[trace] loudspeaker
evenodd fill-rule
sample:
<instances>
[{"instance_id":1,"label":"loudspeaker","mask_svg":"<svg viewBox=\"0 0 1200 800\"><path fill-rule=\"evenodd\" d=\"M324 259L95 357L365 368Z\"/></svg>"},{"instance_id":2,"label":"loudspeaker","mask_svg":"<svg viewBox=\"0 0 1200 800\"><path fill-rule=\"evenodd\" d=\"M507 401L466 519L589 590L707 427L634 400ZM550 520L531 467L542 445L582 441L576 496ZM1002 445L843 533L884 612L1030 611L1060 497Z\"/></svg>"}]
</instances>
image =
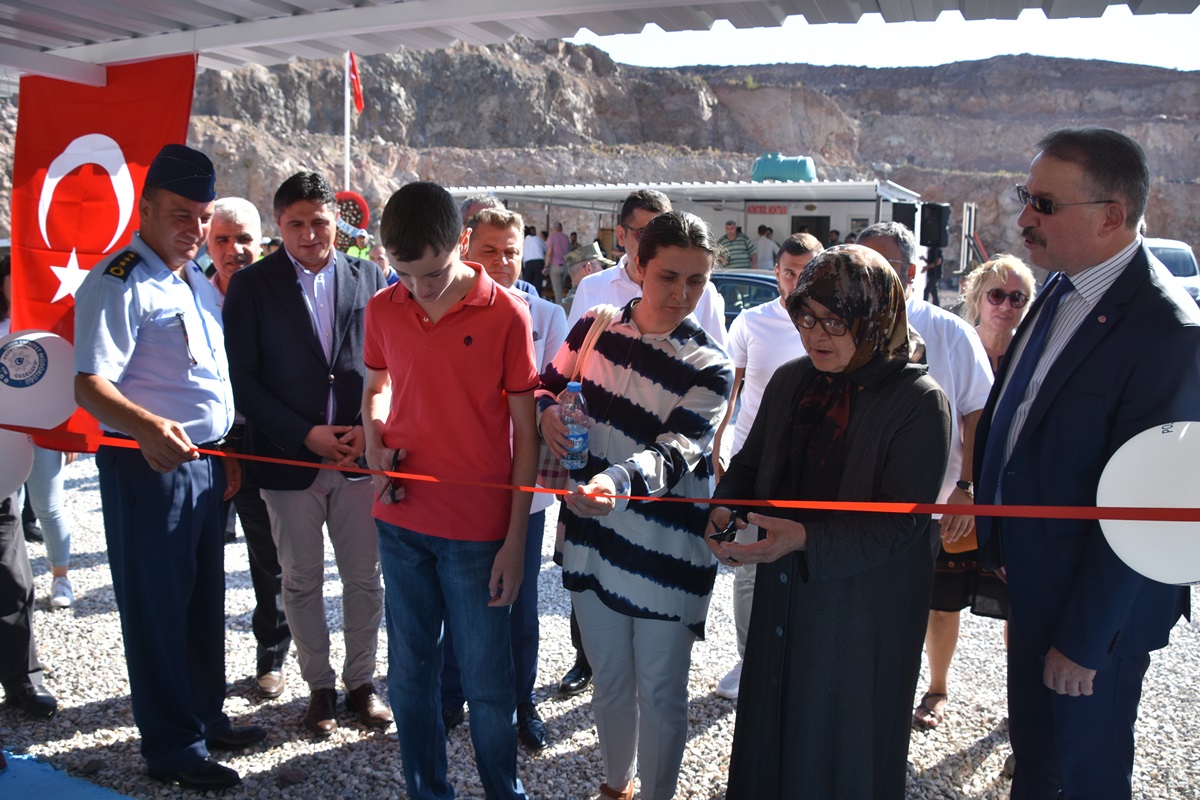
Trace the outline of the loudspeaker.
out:
<instances>
[{"instance_id":1,"label":"loudspeaker","mask_svg":"<svg viewBox=\"0 0 1200 800\"><path fill-rule=\"evenodd\" d=\"M944 248L948 246L951 209L949 204L942 204L926 203L921 206L921 231L919 244L924 247L931 247Z\"/></svg>"},{"instance_id":2,"label":"loudspeaker","mask_svg":"<svg viewBox=\"0 0 1200 800\"><path fill-rule=\"evenodd\" d=\"M916 226L916 204L910 203L894 202L892 205L892 220L905 226L911 231L915 232Z\"/></svg>"}]
</instances>

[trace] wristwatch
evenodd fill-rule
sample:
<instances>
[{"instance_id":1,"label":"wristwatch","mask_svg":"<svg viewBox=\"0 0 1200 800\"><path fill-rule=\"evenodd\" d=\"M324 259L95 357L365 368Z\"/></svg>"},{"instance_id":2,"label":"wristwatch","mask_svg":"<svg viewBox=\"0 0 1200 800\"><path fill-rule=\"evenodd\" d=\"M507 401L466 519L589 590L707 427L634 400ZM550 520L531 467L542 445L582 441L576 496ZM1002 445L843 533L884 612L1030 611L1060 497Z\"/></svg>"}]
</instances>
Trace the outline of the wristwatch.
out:
<instances>
[{"instance_id":1,"label":"wristwatch","mask_svg":"<svg viewBox=\"0 0 1200 800\"><path fill-rule=\"evenodd\" d=\"M973 501L974 497L974 489L972 481L958 480L955 486L965 492Z\"/></svg>"}]
</instances>

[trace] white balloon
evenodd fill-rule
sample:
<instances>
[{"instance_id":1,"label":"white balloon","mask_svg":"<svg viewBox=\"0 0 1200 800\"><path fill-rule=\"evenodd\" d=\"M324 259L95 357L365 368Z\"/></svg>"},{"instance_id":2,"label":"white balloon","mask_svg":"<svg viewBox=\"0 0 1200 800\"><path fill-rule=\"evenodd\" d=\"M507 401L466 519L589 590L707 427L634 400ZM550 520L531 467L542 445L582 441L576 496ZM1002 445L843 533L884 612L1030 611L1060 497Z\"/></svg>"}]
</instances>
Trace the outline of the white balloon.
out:
<instances>
[{"instance_id":1,"label":"white balloon","mask_svg":"<svg viewBox=\"0 0 1200 800\"><path fill-rule=\"evenodd\" d=\"M1153 508L1196 508L1200 501L1200 422L1163 423L1129 439L1110 459L1099 482L1097 500L1098 506ZM1101 520L1101 527L1111 548L1130 568L1147 577L1163 583L1183 585L1200 583L1200 522Z\"/></svg>"},{"instance_id":2,"label":"white balloon","mask_svg":"<svg viewBox=\"0 0 1200 800\"><path fill-rule=\"evenodd\" d=\"M60 336L45 331L28 330L12 333L0 339L0 423L47 429L56 427L67 420L75 411L74 388L75 371L72 345Z\"/></svg>"},{"instance_id":3,"label":"white balloon","mask_svg":"<svg viewBox=\"0 0 1200 800\"><path fill-rule=\"evenodd\" d=\"M33 465L33 447L30 439L26 434L0 429L0 500L13 494L23 485L28 477ZM20 509L15 509L15 513L20 514Z\"/></svg>"}]
</instances>

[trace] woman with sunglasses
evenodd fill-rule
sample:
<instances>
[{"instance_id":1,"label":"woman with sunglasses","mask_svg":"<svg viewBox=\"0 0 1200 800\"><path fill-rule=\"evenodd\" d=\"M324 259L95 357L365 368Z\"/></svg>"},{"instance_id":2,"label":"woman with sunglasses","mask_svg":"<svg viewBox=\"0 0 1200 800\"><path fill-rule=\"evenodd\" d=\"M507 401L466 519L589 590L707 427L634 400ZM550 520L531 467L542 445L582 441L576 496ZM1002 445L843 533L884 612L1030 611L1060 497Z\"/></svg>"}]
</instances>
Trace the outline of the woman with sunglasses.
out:
<instances>
[{"instance_id":1,"label":"woman with sunglasses","mask_svg":"<svg viewBox=\"0 0 1200 800\"><path fill-rule=\"evenodd\" d=\"M1012 255L1002 254L980 266L969 275L965 289L968 321L973 321L990 359L994 374L997 370L1000 359L1006 351L1034 296L1034 276L1030 269L1019 259Z\"/></svg>"},{"instance_id":2,"label":"woman with sunglasses","mask_svg":"<svg viewBox=\"0 0 1200 800\"><path fill-rule=\"evenodd\" d=\"M748 545L709 539L709 547L725 565L759 564L740 689L726 800L797 798L903 800L905 791L911 700L918 680L932 578L929 514L738 507L735 501L712 509L706 533L724 530L737 510L736 528L758 525L761 540ZM935 502L948 463L950 427L949 401L924 366L910 363L905 294L897 274L880 254L859 245L828 248L807 265L786 304L808 354L779 368L767 386L752 429L717 488L715 498L859 502Z\"/></svg>"},{"instance_id":3,"label":"woman with sunglasses","mask_svg":"<svg viewBox=\"0 0 1200 800\"><path fill-rule=\"evenodd\" d=\"M956 647L962 609L968 608L977 616L1006 620L1008 612L1008 598L1004 581L994 573L980 569L978 549L960 539L974 536L973 526L961 535L943 535L943 544L937 558L926 647L930 670L930 684L913 713L913 726L922 730L930 730L943 723L948 697L948 672ZM1002 254L978 267L967 277L964 291L967 307L966 319L974 323L995 372L1033 298L1034 277L1030 269L1016 256Z\"/></svg>"}]
</instances>

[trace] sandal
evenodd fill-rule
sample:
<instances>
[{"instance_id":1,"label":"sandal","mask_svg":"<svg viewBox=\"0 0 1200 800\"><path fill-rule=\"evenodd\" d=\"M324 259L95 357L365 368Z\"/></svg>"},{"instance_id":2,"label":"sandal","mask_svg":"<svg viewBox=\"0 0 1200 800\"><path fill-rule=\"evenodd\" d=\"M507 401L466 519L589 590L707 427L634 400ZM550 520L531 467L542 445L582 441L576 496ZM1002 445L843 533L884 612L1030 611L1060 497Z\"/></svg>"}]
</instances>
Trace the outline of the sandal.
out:
<instances>
[{"instance_id":1,"label":"sandal","mask_svg":"<svg viewBox=\"0 0 1200 800\"><path fill-rule=\"evenodd\" d=\"M937 728L944 720L944 709L948 699L947 694L927 692L923 696L913 715L913 726L920 730L931 730Z\"/></svg>"}]
</instances>

